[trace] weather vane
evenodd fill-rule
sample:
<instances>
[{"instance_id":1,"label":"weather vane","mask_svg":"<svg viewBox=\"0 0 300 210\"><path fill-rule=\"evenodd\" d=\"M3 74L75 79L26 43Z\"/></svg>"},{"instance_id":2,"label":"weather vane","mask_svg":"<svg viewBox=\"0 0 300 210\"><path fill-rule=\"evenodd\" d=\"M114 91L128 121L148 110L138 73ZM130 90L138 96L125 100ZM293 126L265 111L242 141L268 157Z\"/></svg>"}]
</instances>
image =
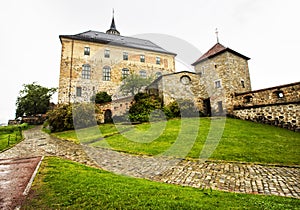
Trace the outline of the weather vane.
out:
<instances>
[{"instance_id":1,"label":"weather vane","mask_svg":"<svg viewBox=\"0 0 300 210\"><path fill-rule=\"evenodd\" d=\"M218 31L217 27L215 30L217 41L218 44L219 42Z\"/></svg>"}]
</instances>

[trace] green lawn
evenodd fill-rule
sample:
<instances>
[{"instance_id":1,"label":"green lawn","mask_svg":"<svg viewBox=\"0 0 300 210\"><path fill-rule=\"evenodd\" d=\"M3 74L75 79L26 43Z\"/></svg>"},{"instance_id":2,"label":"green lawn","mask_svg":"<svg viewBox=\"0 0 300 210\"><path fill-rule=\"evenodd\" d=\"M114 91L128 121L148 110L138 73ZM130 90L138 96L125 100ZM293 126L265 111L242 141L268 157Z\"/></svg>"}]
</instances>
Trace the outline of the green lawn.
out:
<instances>
[{"instance_id":1,"label":"green lawn","mask_svg":"<svg viewBox=\"0 0 300 210\"><path fill-rule=\"evenodd\" d=\"M51 157L46 157L43 162L31 189L30 193L21 209L277 209L297 209L300 204L300 199L287 198L275 196L269 196L229 193L211 190L206 190L154 182L142 179L138 179L122 176L62 159Z\"/></svg>"},{"instance_id":2,"label":"green lawn","mask_svg":"<svg viewBox=\"0 0 300 210\"><path fill-rule=\"evenodd\" d=\"M0 152L12 147L13 146L22 140L22 134L21 134L19 129L27 129L28 127L28 125L27 124L23 124L19 126L8 126L0 127Z\"/></svg>"},{"instance_id":3,"label":"green lawn","mask_svg":"<svg viewBox=\"0 0 300 210\"><path fill-rule=\"evenodd\" d=\"M212 119L210 118L192 118L183 120L177 119L170 120L166 122L158 122L151 125L147 123L133 126L125 125L119 125L107 124L92 128L80 130L77 137L75 131L70 131L53 134L60 138L69 139L77 142L85 143L90 142L92 146L99 147L109 147L115 150L135 154L158 155L170 155L194 159L198 159L206 141L205 151L214 151L210 157L211 160L239 161L246 162L270 164L291 165L300 165L300 133L296 133L285 129L253 122L227 118L224 129L221 128L225 119L219 118ZM212 124L213 128L209 138L207 138ZM215 144L217 146L215 150L214 149ZM207 139L211 140L206 142Z\"/></svg>"}]
</instances>

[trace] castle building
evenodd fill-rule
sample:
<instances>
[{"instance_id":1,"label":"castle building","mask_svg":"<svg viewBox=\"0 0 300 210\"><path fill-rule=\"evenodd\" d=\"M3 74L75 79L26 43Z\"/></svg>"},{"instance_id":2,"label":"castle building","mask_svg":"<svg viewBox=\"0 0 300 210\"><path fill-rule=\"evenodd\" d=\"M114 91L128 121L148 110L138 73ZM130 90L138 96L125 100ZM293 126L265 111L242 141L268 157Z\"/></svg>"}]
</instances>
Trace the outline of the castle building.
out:
<instances>
[{"instance_id":1,"label":"castle building","mask_svg":"<svg viewBox=\"0 0 300 210\"><path fill-rule=\"evenodd\" d=\"M123 78L130 74L137 74L143 77L153 76L157 77L164 74L175 72L175 59L176 54L168 51L148 40L140 39L132 37L122 36L116 28L114 17L113 16L110 28L106 33L95 31L88 31L73 35L60 35L59 37L62 45L61 52L60 75L59 80L58 103L89 102L91 97L98 92L104 91L111 95L116 94Z\"/></svg>"},{"instance_id":2,"label":"castle building","mask_svg":"<svg viewBox=\"0 0 300 210\"><path fill-rule=\"evenodd\" d=\"M193 63L195 72L182 71L175 72L175 54L164 49L148 40L122 36L116 28L113 16L110 29L105 32L89 31L73 35L63 35L59 36L62 45L58 99L58 103L89 102L92 96L101 91L106 92L111 95L118 96L118 91L123 79L130 74L137 74L142 77L155 76L156 78L145 90L149 93L160 97L163 104L167 105L180 99L192 101L199 111L208 116L229 115L239 118L276 125L300 132L300 82L252 91L248 63L250 58L220 44L218 38L216 44ZM113 102L102 106L102 122L110 121L111 117L121 115L127 112L132 102L133 96L125 98L115 97Z\"/></svg>"}]
</instances>

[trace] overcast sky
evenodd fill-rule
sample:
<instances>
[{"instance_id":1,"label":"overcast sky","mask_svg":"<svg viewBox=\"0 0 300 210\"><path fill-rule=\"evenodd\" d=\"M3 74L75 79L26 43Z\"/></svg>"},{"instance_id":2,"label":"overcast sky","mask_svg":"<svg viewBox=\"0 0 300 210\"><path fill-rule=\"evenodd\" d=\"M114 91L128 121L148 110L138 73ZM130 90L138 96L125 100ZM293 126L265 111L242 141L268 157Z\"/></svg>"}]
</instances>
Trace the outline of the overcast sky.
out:
<instances>
[{"instance_id":1,"label":"overcast sky","mask_svg":"<svg viewBox=\"0 0 300 210\"><path fill-rule=\"evenodd\" d=\"M51 87L58 87L61 46L58 35L66 35L75 34L90 30L105 32L110 26L113 7L115 11L115 19L117 28L123 36L129 36L148 33L165 34L179 38L189 43L200 51L204 53L216 43L215 28L218 28L220 43L234 50L251 58L249 65L253 90L300 81L299 64L300 58L300 46L299 42L300 36L299 22L300 18L300 0L190 0L186 1L166 0L153 0L149 1L133 0L37 0L10 0L0 2L0 23L1 28L0 39L1 46L0 55L1 66L0 89L1 98L0 115L0 124L15 117L15 103L19 92L22 88L22 84L28 84L35 81L42 86ZM53 100L57 102L57 94Z\"/></svg>"}]
</instances>

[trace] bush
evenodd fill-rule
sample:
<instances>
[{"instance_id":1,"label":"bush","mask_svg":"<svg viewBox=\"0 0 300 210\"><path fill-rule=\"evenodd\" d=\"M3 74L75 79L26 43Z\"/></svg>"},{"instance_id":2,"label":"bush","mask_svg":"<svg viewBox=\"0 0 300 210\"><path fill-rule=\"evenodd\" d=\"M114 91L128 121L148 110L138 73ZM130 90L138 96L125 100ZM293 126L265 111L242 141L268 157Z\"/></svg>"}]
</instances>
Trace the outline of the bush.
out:
<instances>
[{"instance_id":1,"label":"bush","mask_svg":"<svg viewBox=\"0 0 300 210\"><path fill-rule=\"evenodd\" d=\"M46 123L48 123L50 131L53 132L57 132L67 130L74 129L72 113L72 106L68 104L58 105L55 109L47 112L47 116L48 118Z\"/></svg>"},{"instance_id":2,"label":"bush","mask_svg":"<svg viewBox=\"0 0 300 210\"><path fill-rule=\"evenodd\" d=\"M0 127L0 132L7 133L11 133L18 130L23 130L28 129L28 125L27 123L23 123L19 125L12 125Z\"/></svg>"},{"instance_id":3,"label":"bush","mask_svg":"<svg viewBox=\"0 0 300 210\"><path fill-rule=\"evenodd\" d=\"M139 93L135 95L134 100L135 100L134 104L130 107L129 112L129 119L133 122L149 122L151 112L155 111L153 110L161 109L161 103L159 99L153 96L149 96L148 94L144 93Z\"/></svg>"},{"instance_id":4,"label":"bush","mask_svg":"<svg viewBox=\"0 0 300 210\"><path fill-rule=\"evenodd\" d=\"M185 99L178 99L178 100L171 103L164 107L164 112L168 119L172 118L181 117L196 117L203 116L203 114L198 110L193 101Z\"/></svg>"},{"instance_id":5,"label":"bush","mask_svg":"<svg viewBox=\"0 0 300 210\"><path fill-rule=\"evenodd\" d=\"M94 117L98 112L98 110L94 104L87 104L84 103L80 104L75 104L71 105L65 104L59 106L52 110L47 113L48 119L46 123L47 123L51 132L57 132L74 129L74 128L78 129L87 127L92 126L96 124L96 121Z\"/></svg>"}]
</instances>

